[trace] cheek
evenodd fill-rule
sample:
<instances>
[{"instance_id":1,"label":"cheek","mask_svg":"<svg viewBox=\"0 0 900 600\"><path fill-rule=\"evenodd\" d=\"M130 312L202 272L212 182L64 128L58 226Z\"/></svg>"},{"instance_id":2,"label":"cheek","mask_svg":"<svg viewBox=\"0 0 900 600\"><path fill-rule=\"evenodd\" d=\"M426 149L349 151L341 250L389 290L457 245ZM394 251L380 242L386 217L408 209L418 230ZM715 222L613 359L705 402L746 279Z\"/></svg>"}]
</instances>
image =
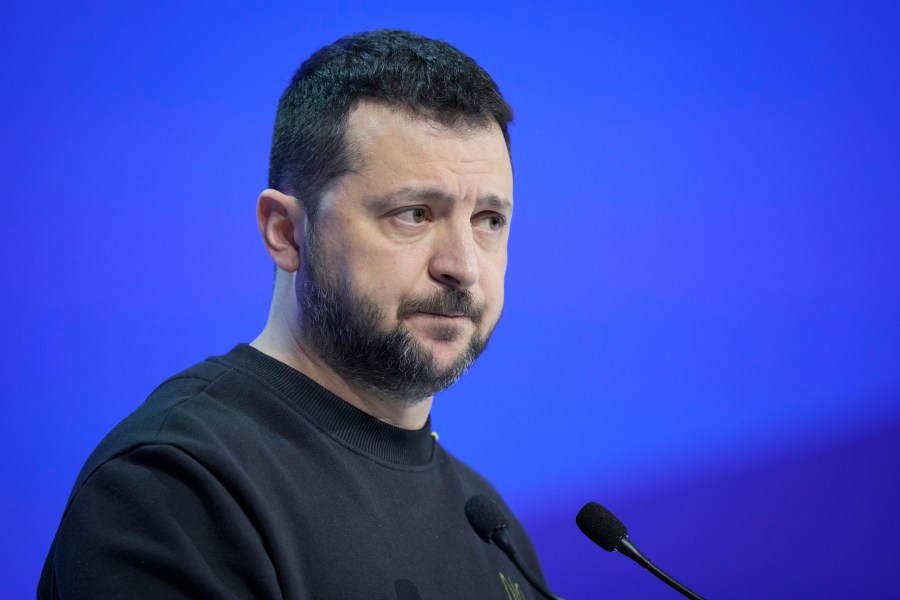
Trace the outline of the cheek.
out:
<instances>
[{"instance_id":1,"label":"cheek","mask_svg":"<svg viewBox=\"0 0 900 600\"><path fill-rule=\"evenodd\" d=\"M490 306L490 309L499 312L502 308L504 300L504 293L506 262L505 255L502 260L492 261L484 270L484 276L482 284L486 300Z\"/></svg>"},{"instance_id":2,"label":"cheek","mask_svg":"<svg viewBox=\"0 0 900 600\"><path fill-rule=\"evenodd\" d=\"M424 272L417 254L409 249L399 251L395 248L385 248L374 245L368 246L358 245L352 248L345 248L343 261L357 286L375 299L383 303L398 303L400 298L414 293L418 282L417 275Z\"/></svg>"}]
</instances>

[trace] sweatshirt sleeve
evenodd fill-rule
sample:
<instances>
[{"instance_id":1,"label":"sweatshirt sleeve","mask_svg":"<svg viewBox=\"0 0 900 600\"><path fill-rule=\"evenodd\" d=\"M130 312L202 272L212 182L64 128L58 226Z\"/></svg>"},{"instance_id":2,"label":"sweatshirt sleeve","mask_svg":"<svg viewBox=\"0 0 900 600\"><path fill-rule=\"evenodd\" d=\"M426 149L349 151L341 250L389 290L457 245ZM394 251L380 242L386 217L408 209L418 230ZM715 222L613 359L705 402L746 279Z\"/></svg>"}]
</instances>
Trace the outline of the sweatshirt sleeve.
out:
<instances>
[{"instance_id":1,"label":"sweatshirt sleeve","mask_svg":"<svg viewBox=\"0 0 900 600\"><path fill-rule=\"evenodd\" d=\"M84 483L70 500L43 572L38 592L38 599L72 598L185 599L282 598L277 575L262 539L240 502L211 472L182 450L168 445L144 445L102 464Z\"/></svg>"}]
</instances>

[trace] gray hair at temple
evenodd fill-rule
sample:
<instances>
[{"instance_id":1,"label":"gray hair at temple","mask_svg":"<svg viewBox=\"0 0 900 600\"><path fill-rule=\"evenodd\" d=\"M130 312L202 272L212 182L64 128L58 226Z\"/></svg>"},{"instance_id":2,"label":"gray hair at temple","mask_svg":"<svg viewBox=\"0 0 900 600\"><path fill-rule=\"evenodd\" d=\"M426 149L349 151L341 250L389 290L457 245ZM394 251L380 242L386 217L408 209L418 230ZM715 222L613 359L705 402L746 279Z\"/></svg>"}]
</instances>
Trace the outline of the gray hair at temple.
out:
<instances>
[{"instance_id":1,"label":"gray hair at temple","mask_svg":"<svg viewBox=\"0 0 900 600\"><path fill-rule=\"evenodd\" d=\"M280 99L277 111L269 167L269 187L297 197L304 207L312 227L319 199L333 181L361 166L345 139L349 112L363 99L375 100L404 111L414 118L432 119L448 128L475 129L498 125L510 150L508 126L514 114L490 75L471 58L448 43L397 30L378 30L344 37L320 49L301 65Z\"/></svg>"}]
</instances>

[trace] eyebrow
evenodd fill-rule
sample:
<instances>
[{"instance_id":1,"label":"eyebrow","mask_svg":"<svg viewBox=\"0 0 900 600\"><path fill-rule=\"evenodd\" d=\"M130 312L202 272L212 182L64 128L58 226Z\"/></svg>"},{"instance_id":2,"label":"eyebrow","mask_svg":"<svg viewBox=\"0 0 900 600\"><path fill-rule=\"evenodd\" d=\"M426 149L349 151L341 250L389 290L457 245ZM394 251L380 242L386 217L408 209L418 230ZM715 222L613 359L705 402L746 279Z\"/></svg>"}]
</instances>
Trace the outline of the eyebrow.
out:
<instances>
[{"instance_id":1,"label":"eyebrow","mask_svg":"<svg viewBox=\"0 0 900 600\"><path fill-rule=\"evenodd\" d=\"M447 203L454 202L456 198L436 188L422 188L404 187L397 191L382 197L374 197L370 199L371 205L377 210L387 210L397 203L413 201L424 202L443 202ZM508 214L512 214L513 206L511 200L492 194L476 199L476 205L485 205L489 208Z\"/></svg>"},{"instance_id":2,"label":"eyebrow","mask_svg":"<svg viewBox=\"0 0 900 600\"><path fill-rule=\"evenodd\" d=\"M506 213L511 214L513 209L512 202L508 199L494 195L490 195L483 198L479 199L477 203L485 204L490 208Z\"/></svg>"}]
</instances>

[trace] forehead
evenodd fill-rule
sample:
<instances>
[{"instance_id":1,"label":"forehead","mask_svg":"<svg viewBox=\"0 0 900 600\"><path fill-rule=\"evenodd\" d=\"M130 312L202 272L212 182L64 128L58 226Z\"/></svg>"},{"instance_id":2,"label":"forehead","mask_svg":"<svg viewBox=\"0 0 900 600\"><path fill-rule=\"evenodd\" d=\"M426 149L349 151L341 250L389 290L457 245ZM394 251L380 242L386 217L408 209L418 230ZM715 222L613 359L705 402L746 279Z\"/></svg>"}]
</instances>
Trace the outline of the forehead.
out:
<instances>
[{"instance_id":1,"label":"forehead","mask_svg":"<svg viewBox=\"0 0 900 600\"><path fill-rule=\"evenodd\" d=\"M378 102L362 101L349 115L346 136L348 148L355 158L357 174L397 182L422 178L430 179L434 183L452 179L489 189L482 190L512 199L512 170L506 142L498 125L492 121L483 127L448 127L426 116L411 115L406 111L394 109Z\"/></svg>"}]
</instances>

